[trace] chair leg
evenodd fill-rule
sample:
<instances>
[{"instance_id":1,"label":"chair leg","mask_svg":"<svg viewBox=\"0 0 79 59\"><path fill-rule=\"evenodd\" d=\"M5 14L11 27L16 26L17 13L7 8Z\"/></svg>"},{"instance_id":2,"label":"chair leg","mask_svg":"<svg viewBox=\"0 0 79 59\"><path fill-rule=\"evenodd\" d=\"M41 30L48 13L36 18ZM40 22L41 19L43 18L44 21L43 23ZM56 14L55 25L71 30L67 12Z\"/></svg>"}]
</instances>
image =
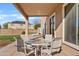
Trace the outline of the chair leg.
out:
<instances>
[{"instance_id":1,"label":"chair leg","mask_svg":"<svg viewBox=\"0 0 79 59\"><path fill-rule=\"evenodd\" d=\"M41 57L42 55L42 50L43 48L41 46Z\"/></svg>"},{"instance_id":2,"label":"chair leg","mask_svg":"<svg viewBox=\"0 0 79 59\"><path fill-rule=\"evenodd\" d=\"M26 48L24 48L24 52L27 57L27 55Z\"/></svg>"},{"instance_id":3,"label":"chair leg","mask_svg":"<svg viewBox=\"0 0 79 59\"><path fill-rule=\"evenodd\" d=\"M24 45L24 52L27 57L27 51L26 50L27 46Z\"/></svg>"},{"instance_id":4,"label":"chair leg","mask_svg":"<svg viewBox=\"0 0 79 59\"><path fill-rule=\"evenodd\" d=\"M58 53L60 53L62 51L62 47L60 47L60 49Z\"/></svg>"},{"instance_id":5,"label":"chair leg","mask_svg":"<svg viewBox=\"0 0 79 59\"><path fill-rule=\"evenodd\" d=\"M35 56L37 56L37 49L35 47Z\"/></svg>"}]
</instances>

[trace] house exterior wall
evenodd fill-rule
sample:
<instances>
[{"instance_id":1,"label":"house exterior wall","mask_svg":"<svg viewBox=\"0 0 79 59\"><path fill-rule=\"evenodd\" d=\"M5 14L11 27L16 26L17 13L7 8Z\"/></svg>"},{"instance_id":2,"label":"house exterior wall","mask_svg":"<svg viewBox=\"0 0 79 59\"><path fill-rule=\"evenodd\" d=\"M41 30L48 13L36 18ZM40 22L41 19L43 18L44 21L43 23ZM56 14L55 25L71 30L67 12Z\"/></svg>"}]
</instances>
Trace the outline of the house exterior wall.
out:
<instances>
[{"instance_id":1,"label":"house exterior wall","mask_svg":"<svg viewBox=\"0 0 79 59\"><path fill-rule=\"evenodd\" d=\"M62 28L63 24L62 25L63 21L62 23L63 16L62 15L63 13L62 12L63 10L62 9L63 5L62 4L58 6L58 9L57 7L55 11L56 19L56 27L55 34L56 32L56 37L61 37L62 39L62 30L63 32Z\"/></svg>"},{"instance_id":2,"label":"house exterior wall","mask_svg":"<svg viewBox=\"0 0 79 59\"><path fill-rule=\"evenodd\" d=\"M29 29L34 29L34 25L29 25Z\"/></svg>"},{"instance_id":3,"label":"house exterior wall","mask_svg":"<svg viewBox=\"0 0 79 59\"><path fill-rule=\"evenodd\" d=\"M46 34L50 34L50 22L49 18L48 20L49 16L46 21L47 27L46 25L47 30L46 28Z\"/></svg>"},{"instance_id":4,"label":"house exterior wall","mask_svg":"<svg viewBox=\"0 0 79 59\"><path fill-rule=\"evenodd\" d=\"M13 24L9 23L8 25L8 29L25 29L26 25L25 27L25 24Z\"/></svg>"},{"instance_id":5,"label":"house exterior wall","mask_svg":"<svg viewBox=\"0 0 79 59\"><path fill-rule=\"evenodd\" d=\"M55 10L54 12L55 14L56 24L55 37L61 37L62 39L62 30L63 32L62 28L63 24L62 23L62 17L63 19L62 14L63 14L62 11L62 6L64 5L61 4L59 5L58 6ZM50 34L50 17L52 17L53 13L46 19L47 27L46 32Z\"/></svg>"}]
</instances>

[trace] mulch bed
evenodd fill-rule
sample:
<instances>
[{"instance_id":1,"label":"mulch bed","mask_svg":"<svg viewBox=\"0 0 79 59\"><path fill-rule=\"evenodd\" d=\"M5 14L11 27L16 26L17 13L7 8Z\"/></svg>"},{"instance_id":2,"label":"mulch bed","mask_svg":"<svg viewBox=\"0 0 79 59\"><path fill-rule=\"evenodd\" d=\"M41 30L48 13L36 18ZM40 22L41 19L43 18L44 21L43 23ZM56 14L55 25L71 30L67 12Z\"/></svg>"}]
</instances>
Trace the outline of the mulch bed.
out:
<instances>
[{"instance_id":1,"label":"mulch bed","mask_svg":"<svg viewBox=\"0 0 79 59\"><path fill-rule=\"evenodd\" d=\"M0 40L0 48L1 48L13 42L5 40Z\"/></svg>"}]
</instances>

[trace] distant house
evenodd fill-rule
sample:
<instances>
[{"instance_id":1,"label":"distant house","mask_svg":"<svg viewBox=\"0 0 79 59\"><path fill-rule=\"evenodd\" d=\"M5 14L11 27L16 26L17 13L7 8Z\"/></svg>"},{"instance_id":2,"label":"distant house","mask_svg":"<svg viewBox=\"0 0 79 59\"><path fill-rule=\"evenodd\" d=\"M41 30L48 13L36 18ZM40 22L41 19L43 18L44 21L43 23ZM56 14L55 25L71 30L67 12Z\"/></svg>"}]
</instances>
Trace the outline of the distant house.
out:
<instances>
[{"instance_id":1,"label":"distant house","mask_svg":"<svg viewBox=\"0 0 79 59\"><path fill-rule=\"evenodd\" d=\"M34 25L29 23L29 29L34 29Z\"/></svg>"},{"instance_id":2,"label":"distant house","mask_svg":"<svg viewBox=\"0 0 79 59\"><path fill-rule=\"evenodd\" d=\"M15 21L8 23L8 29L25 29L26 26L24 21Z\"/></svg>"}]
</instances>

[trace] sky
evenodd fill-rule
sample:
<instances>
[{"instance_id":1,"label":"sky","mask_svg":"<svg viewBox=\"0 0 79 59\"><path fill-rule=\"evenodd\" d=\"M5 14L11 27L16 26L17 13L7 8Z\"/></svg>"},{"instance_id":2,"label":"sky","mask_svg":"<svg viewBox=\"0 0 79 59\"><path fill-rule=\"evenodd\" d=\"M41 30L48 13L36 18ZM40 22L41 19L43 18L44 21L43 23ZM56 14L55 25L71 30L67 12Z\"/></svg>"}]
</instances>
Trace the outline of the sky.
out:
<instances>
[{"instance_id":1,"label":"sky","mask_svg":"<svg viewBox=\"0 0 79 59\"><path fill-rule=\"evenodd\" d=\"M0 3L0 25L2 25L7 22L18 21L25 21L25 19L20 12L16 9L14 5L10 3ZM40 17L29 17L29 22L32 24L36 23L34 22L40 23Z\"/></svg>"},{"instance_id":2,"label":"sky","mask_svg":"<svg viewBox=\"0 0 79 59\"><path fill-rule=\"evenodd\" d=\"M40 22L40 17L29 17L29 23L32 24L39 24Z\"/></svg>"}]
</instances>

